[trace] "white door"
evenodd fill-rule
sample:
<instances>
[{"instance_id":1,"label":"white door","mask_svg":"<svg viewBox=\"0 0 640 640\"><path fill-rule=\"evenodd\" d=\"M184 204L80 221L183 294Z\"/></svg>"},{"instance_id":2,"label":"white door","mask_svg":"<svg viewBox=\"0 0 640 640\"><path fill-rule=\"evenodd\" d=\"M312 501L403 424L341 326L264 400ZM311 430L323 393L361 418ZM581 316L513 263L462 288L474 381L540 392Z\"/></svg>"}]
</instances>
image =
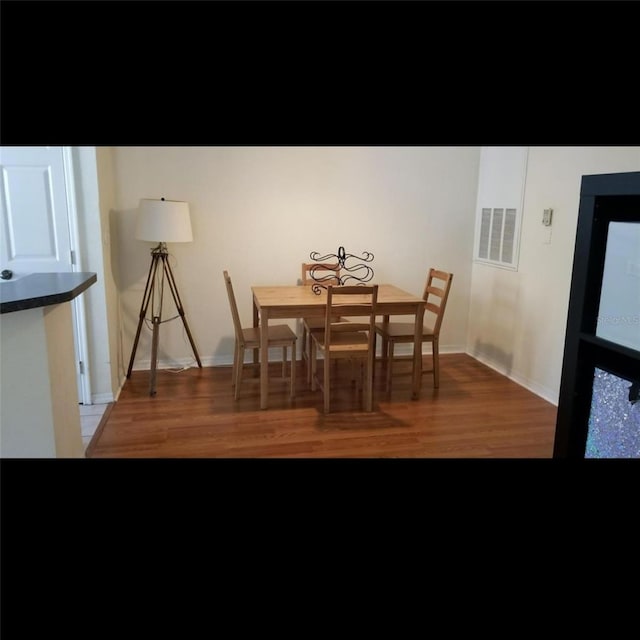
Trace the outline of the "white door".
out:
<instances>
[{"instance_id":1,"label":"white door","mask_svg":"<svg viewBox=\"0 0 640 640\"><path fill-rule=\"evenodd\" d=\"M71 194L67 187L69 177L65 169L65 159L62 147L5 147L0 147L0 169L2 181L0 189L0 271L8 269L13 272L13 280L35 272L74 272L74 264L72 236ZM74 323L79 401L91 403L90 392L87 399L88 381L85 377L86 359L82 346L84 342L84 327L80 325L79 319L82 315L77 297L72 305ZM0 286L6 281L0 279Z\"/></svg>"}]
</instances>

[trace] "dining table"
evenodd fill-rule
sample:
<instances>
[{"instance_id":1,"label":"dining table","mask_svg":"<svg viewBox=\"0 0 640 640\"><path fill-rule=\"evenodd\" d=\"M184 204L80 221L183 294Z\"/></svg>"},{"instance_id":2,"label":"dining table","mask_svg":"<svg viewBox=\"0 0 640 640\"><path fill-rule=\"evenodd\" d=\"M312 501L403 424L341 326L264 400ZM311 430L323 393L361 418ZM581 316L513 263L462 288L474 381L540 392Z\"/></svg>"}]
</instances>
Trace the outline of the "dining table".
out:
<instances>
[{"instance_id":1,"label":"dining table","mask_svg":"<svg viewBox=\"0 0 640 640\"><path fill-rule=\"evenodd\" d=\"M270 320L281 319L293 319L313 317L325 317L326 313L327 292L324 287L294 285L290 286L251 286L253 301L253 327L267 327ZM412 315L415 319L413 358L412 400L419 398L422 374L422 336L425 302L422 297L407 292L396 286L389 284L379 284L376 311L384 323L388 323L390 315ZM261 331L260 386L260 409L268 409L268 331ZM386 340L382 342L382 355L387 353ZM257 360L256 353L253 361Z\"/></svg>"}]
</instances>

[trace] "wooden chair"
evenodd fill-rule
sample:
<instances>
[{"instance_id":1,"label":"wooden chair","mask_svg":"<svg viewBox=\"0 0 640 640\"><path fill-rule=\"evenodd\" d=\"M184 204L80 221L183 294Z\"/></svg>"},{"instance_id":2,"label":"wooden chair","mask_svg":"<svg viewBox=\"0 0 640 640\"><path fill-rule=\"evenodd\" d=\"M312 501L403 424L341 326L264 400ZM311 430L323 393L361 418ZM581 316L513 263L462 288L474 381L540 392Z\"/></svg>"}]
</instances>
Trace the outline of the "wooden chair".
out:
<instances>
[{"instance_id":1,"label":"wooden chair","mask_svg":"<svg viewBox=\"0 0 640 640\"><path fill-rule=\"evenodd\" d=\"M433 372L434 388L439 388L439 335L453 277L453 274L431 268L429 271L423 297L425 301L425 319L428 323L423 327L422 342L432 342L432 353L433 369L423 370L422 373ZM414 323L408 322L376 323L376 333L382 337L384 345L386 339L387 347L386 352L381 355L387 360L387 369L386 390L390 392L394 354L394 348L396 343L414 343Z\"/></svg>"},{"instance_id":2,"label":"wooden chair","mask_svg":"<svg viewBox=\"0 0 640 640\"><path fill-rule=\"evenodd\" d=\"M232 374L232 384L235 388L234 399L238 399L244 364L244 357L247 350L260 349L261 341L261 331L264 327L256 327L242 328L231 280L227 270L223 272L235 330L235 339L234 358ZM287 347L291 348L290 394L291 398L295 398L295 378L296 348L297 334L287 325L271 325L267 326L269 347L282 347L282 377L286 377ZM261 354L261 357L268 358L268 354Z\"/></svg>"},{"instance_id":3,"label":"wooden chair","mask_svg":"<svg viewBox=\"0 0 640 640\"><path fill-rule=\"evenodd\" d=\"M329 284L338 284L340 275L340 265L337 263L333 264L325 263L302 263L301 278L301 285L312 287L317 281L313 279L310 274L312 267L315 275L319 278L328 278L322 283L326 286ZM325 327L325 319L320 317L312 317L310 318L302 318L302 350L301 357L306 366L307 376L307 383L311 384L310 348L311 334L315 332L323 331Z\"/></svg>"},{"instance_id":4,"label":"wooden chair","mask_svg":"<svg viewBox=\"0 0 640 640\"><path fill-rule=\"evenodd\" d=\"M331 371L331 362L341 358L366 363L366 373L364 385L364 406L366 411L373 411L373 375L375 360L375 323L378 288L377 284L370 286L329 286L327 292L327 301L324 330L311 333L311 363L312 375L311 380L312 390L320 387L324 395L324 413L330 412ZM319 352L323 354L323 375L321 379L317 374L317 357ZM348 321L334 320L344 315L355 317ZM356 317L367 316L367 321L358 322Z\"/></svg>"}]
</instances>

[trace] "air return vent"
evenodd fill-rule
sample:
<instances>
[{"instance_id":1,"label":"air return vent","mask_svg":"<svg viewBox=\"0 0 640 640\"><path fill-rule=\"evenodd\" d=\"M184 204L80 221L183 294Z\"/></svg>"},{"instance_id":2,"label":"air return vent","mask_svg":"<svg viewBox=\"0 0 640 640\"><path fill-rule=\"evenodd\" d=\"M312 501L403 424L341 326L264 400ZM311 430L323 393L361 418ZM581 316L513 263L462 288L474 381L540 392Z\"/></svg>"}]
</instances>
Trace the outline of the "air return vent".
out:
<instances>
[{"instance_id":1,"label":"air return vent","mask_svg":"<svg viewBox=\"0 0 640 640\"><path fill-rule=\"evenodd\" d=\"M515 208L482 208L481 213L476 256L478 260L485 261L493 264L514 267L514 258L516 254L516 242L517 212Z\"/></svg>"}]
</instances>

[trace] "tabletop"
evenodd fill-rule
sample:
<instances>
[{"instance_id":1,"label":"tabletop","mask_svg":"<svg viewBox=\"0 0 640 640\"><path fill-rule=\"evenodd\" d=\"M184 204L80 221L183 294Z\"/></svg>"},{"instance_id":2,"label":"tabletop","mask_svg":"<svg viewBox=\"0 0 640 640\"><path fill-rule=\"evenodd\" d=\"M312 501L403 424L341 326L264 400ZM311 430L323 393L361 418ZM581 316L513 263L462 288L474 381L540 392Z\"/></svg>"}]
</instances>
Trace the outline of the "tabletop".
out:
<instances>
[{"instance_id":1,"label":"tabletop","mask_svg":"<svg viewBox=\"0 0 640 640\"><path fill-rule=\"evenodd\" d=\"M324 313L327 296L323 288L319 295L313 292L312 287L297 285L291 286L256 286L252 287L254 303L258 309L268 309L271 316L278 311L288 313L288 317L303 316L309 313L318 312ZM395 314L412 313L416 313L416 306L424 304L423 298L407 292L393 285L387 284L380 284L378 290L378 297L377 304L381 314L391 311Z\"/></svg>"}]
</instances>

